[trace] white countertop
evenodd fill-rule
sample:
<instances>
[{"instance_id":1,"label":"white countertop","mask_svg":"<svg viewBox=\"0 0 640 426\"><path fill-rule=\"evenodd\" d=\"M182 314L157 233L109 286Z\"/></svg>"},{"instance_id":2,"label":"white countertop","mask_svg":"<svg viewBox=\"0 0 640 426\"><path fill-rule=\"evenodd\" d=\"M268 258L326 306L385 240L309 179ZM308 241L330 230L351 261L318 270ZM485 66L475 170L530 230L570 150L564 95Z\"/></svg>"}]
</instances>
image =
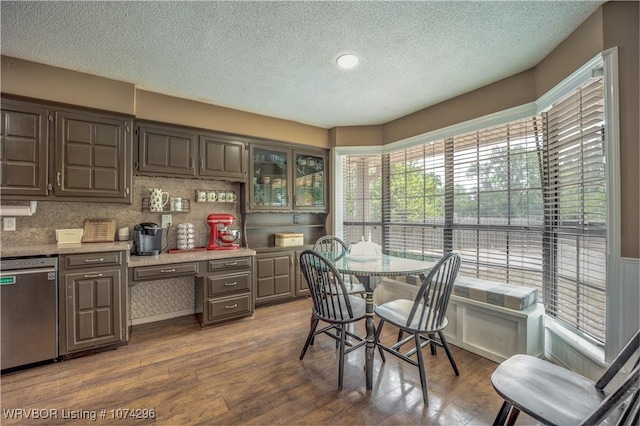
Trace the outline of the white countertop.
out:
<instances>
[{"instance_id":1,"label":"white countertop","mask_svg":"<svg viewBox=\"0 0 640 426\"><path fill-rule=\"evenodd\" d=\"M116 242L96 243L48 244L10 247L4 246L0 247L0 254L2 258L34 256L71 254L76 253L84 253L116 251L125 251L130 252L133 245L133 241L127 241L123 242L115 241ZM214 259L220 259L245 256L252 256L256 254L256 251L246 248L240 248L237 250L211 250L190 252L170 254L171 253L164 253L154 256L140 256L132 255L128 256L128 267L186 262Z\"/></svg>"}]
</instances>

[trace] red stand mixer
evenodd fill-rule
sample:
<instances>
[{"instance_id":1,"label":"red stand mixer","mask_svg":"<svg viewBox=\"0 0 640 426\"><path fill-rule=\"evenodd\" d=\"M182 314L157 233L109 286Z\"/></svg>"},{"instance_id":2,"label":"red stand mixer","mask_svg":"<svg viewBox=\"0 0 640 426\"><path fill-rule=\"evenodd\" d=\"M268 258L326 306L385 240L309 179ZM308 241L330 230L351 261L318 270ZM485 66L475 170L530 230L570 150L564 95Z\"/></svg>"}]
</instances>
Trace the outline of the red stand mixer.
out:
<instances>
[{"instance_id":1,"label":"red stand mixer","mask_svg":"<svg viewBox=\"0 0 640 426\"><path fill-rule=\"evenodd\" d=\"M233 224L236 218L234 215L228 214L218 213L208 215L207 221L210 227L210 240L207 249L210 250L235 250L239 248L238 244L234 243L239 237L239 230L230 230L227 227Z\"/></svg>"}]
</instances>

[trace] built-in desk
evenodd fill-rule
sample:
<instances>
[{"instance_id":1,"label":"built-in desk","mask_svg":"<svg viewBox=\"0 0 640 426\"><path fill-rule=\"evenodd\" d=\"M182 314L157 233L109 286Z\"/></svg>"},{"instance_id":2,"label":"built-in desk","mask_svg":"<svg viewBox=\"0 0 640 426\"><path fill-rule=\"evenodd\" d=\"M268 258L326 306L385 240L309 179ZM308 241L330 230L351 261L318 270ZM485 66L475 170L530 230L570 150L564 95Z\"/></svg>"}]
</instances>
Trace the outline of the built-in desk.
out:
<instances>
[{"instance_id":1,"label":"built-in desk","mask_svg":"<svg viewBox=\"0 0 640 426\"><path fill-rule=\"evenodd\" d=\"M182 277L195 277L195 313L202 327L204 326L253 315L255 303L252 280L254 250L242 248L237 250L203 251L172 254L165 253L155 256L131 256L129 262L129 285L134 286L141 282L169 280Z\"/></svg>"}]
</instances>

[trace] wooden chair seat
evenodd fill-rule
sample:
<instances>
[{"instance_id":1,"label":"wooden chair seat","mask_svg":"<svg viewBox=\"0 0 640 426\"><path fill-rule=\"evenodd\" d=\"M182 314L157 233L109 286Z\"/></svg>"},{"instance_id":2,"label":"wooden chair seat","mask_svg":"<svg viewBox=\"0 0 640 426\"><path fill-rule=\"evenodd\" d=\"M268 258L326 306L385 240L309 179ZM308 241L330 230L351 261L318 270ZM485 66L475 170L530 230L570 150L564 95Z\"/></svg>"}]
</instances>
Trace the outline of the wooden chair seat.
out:
<instances>
[{"instance_id":1,"label":"wooden chair seat","mask_svg":"<svg viewBox=\"0 0 640 426\"><path fill-rule=\"evenodd\" d=\"M561 426L603 424L637 425L640 408L639 380L640 374L637 360L629 366L625 365L639 349L640 334L636 334L614 361L604 375L596 382L579 374L550 362L528 355L514 355L499 365L492 375L491 380L496 391L505 401L493 425L514 425L520 411L545 424ZM626 372L614 383L613 379L622 369ZM606 389L610 381L612 389Z\"/></svg>"}]
</instances>

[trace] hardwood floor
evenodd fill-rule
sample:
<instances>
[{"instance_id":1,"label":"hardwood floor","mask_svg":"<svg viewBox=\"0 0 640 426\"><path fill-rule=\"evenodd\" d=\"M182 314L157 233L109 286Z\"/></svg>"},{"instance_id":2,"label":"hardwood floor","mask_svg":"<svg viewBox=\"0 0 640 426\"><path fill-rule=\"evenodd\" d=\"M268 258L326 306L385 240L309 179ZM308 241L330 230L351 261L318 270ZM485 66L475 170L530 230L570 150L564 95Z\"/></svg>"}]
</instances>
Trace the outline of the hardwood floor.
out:
<instances>
[{"instance_id":1,"label":"hardwood floor","mask_svg":"<svg viewBox=\"0 0 640 426\"><path fill-rule=\"evenodd\" d=\"M134 327L129 345L118 349L6 374L1 377L2 424L165 424L169 425L200 424L234 425L309 424L328 425L379 424L480 425L491 424L502 402L491 386L490 375L496 367L495 363L454 346L452 350L461 375L456 377L442 349L435 357L425 354L428 367L429 407L423 406L417 368L390 356L384 365L376 352L373 390L366 392L364 372L364 347L349 355L346 362L343 391L337 389L338 356L333 339L320 335L301 362L299 357L308 329L311 301L305 299L279 305L257 308L254 318L201 329L193 316ZM27 412L22 410L22 419L9 419L9 409L51 409L58 418L24 420ZM154 419L115 418L125 413L119 409L155 409ZM388 326L384 329L385 341L396 337L395 328ZM518 425L536 423L522 414ZM357 332L364 335L364 324L358 324ZM88 417L92 411L98 415L95 422Z\"/></svg>"}]
</instances>

